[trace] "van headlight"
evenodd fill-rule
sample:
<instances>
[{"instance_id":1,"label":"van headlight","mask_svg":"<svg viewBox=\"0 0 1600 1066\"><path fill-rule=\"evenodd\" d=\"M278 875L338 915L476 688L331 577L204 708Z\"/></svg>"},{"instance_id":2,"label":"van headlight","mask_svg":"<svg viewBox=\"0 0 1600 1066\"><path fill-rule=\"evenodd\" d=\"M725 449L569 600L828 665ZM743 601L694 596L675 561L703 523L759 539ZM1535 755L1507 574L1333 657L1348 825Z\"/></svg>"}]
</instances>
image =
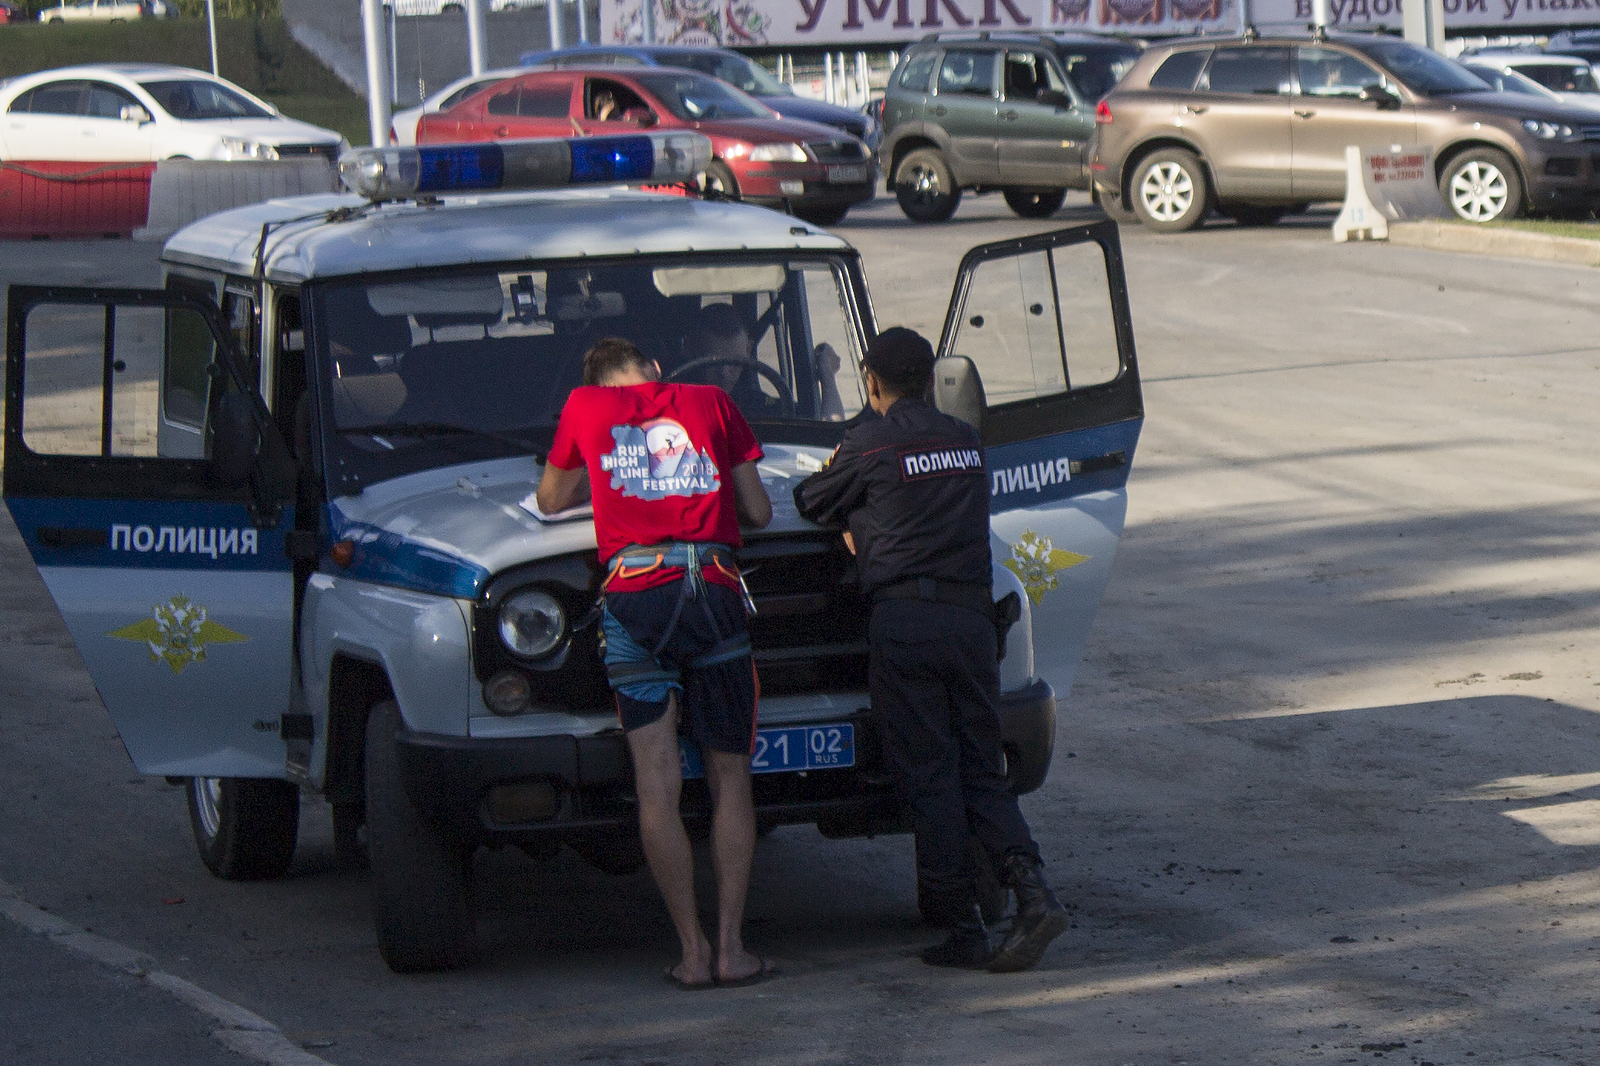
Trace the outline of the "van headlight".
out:
<instances>
[{"instance_id":1,"label":"van headlight","mask_svg":"<svg viewBox=\"0 0 1600 1066\"><path fill-rule=\"evenodd\" d=\"M548 654L560 646L566 632L566 616L559 602L546 593L535 590L525 590L507 597L500 606L498 614L499 635L502 642L513 654L525 658L538 658Z\"/></svg>"}]
</instances>

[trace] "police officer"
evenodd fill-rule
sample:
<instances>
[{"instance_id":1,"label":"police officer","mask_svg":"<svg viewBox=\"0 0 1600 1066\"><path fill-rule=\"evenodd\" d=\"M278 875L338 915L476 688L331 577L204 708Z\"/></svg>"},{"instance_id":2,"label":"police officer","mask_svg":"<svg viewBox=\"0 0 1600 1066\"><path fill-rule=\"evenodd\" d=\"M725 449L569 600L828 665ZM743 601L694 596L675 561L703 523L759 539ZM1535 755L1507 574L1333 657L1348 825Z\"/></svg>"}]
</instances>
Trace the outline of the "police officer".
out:
<instances>
[{"instance_id":1,"label":"police officer","mask_svg":"<svg viewBox=\"0 0 1600 1066\"><path fill-rule=\"evenodd\" d=\"M949 929L948 938L920 954L927 964L1007 971L1029 969L1067 925L1066 913L1043 879L1039 852L1003 773L998 698L998 655L991 579L989 497L981 447L974 427L938 411L926 400L934 364L930 343L910 329L895 327L878 334L862 363L870 407L882 418L868 418L851 427L827 468L796 486L798 511L813 521L846 525L846 539L857 555L861 583L872 604L869 626L871 699L887 759L913 816L919 886ZM969 838L974 835L1018 900L1016 923L998 950L992 950L977 903L977 872Z\"/></svg>"}]
</instances>

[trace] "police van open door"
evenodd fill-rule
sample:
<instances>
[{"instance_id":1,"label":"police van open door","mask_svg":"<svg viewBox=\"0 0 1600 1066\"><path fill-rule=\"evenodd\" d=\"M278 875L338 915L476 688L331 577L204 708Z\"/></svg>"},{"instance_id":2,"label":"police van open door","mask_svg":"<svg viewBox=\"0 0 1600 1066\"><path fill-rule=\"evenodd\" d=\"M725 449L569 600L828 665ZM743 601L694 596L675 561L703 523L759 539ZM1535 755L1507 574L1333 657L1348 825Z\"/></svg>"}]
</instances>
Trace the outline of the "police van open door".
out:
<instances>
[{"instance_id":1,"label":"police van open door","mask_svg":"<svg viewBox=\"0 0 1600 1066\"><path fill-rule=\"evenodd\" d=\"M282 778L286 751L278 730L290 694L292 589L284 532L291 527L292 464L237 349L212 302L170 291L62 289L15 286L9 290L4 478L4 499L137 768L142 773L185 777Z\"/></svg>"},{"instance_id":2,"label":"police van open door","mask_svg":"<svg viewBox=\"0 0 1600 1066\"><path fill-rule=\"evenodd\" d=\"M1036 675L1049 682L1060 699L1067 696L1095 613L1104 592L1126 512L1126 484L1144 414L1116 224L1108 221L975 247L963 258L941 338L935 386L940 406L948 410L964 371L976 368L982 387L982 433L990 481L994 560L1017 574L1030 601Z\"/></svg>"}]
</instances>

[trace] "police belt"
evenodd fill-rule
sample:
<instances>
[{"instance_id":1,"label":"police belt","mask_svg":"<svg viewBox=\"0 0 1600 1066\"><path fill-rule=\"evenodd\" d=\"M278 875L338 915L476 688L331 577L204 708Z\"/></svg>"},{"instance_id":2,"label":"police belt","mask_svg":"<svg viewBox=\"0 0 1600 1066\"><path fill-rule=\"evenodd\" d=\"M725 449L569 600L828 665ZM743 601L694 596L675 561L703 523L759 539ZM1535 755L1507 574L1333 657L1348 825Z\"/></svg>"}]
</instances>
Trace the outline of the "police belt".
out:
<instances>
[{"instance_id":1,"label":"police belt","mask_svg":"<svg viewBox=\"0 0 1600 1066\"><path fill-rule=\"evenodd\" d=\"M907 578L876 589L872 593L873 605L889 600L915 600L952 605L971 609L992 622L995 618L995 606L992 596L992 585L969 582L954 582L925 577Z\"/></svg>"}]
</instances>

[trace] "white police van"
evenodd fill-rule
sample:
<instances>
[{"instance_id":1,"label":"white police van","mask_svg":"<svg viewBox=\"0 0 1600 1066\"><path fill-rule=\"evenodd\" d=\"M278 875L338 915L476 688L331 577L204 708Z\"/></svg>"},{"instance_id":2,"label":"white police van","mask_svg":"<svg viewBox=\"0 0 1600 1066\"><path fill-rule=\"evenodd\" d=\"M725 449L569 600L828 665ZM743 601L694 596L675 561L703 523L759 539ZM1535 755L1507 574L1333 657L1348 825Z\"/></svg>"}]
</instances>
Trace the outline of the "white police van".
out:
<instances>
[{"instance_id":1,"label":"white police van","mask_svg":"<svg viewBox=\"0 0 1600 1066\"><path fill-rule=\"evenodd\" d=\"M474 849L516 844L541 855L564 843L606 870L627 871L640 863L631 770L589 622L600 576L591 521L536 517L531 496L562 405L597 337L631 337L676 380L738 367L741 357L700 355L694 322L708 303L730 303L745 324L757 364L747 403L776 517L739 551L756 610L750 624L761 683L755 795L761 824L813 823L829 837L901 831L906 823L883 768L866 700L865 607L840 536L797 517L791 488L822 463L865 406L857 363L876 327L858 254L842 239L770 210L625 188L684 181L706 165L710 145L696 133L358 151L342 163L355 195L291 198L225 212L190 225L166 244L162 290L12 286L9 293L4 497L139 772L187 783L194 834L205 866L224 879L273 878L290 866L302 794L322 794L342 858L370 862L379 950L397 972L465 965L476 953L468 874ZM1102 222L975 248L964 259L940 343L939 403L980 424L992 483L995 592L1009 626L1001 635L1005 756L1017 792L1038 788L1052 759L1056 698L1067 693L1117 545L1142 408L1116 228ZM686 816L703 822L709 806L703 782L687 783ZM698 753L685 749L686 778L698 774Z\"/></svg>"}]
</instances>

